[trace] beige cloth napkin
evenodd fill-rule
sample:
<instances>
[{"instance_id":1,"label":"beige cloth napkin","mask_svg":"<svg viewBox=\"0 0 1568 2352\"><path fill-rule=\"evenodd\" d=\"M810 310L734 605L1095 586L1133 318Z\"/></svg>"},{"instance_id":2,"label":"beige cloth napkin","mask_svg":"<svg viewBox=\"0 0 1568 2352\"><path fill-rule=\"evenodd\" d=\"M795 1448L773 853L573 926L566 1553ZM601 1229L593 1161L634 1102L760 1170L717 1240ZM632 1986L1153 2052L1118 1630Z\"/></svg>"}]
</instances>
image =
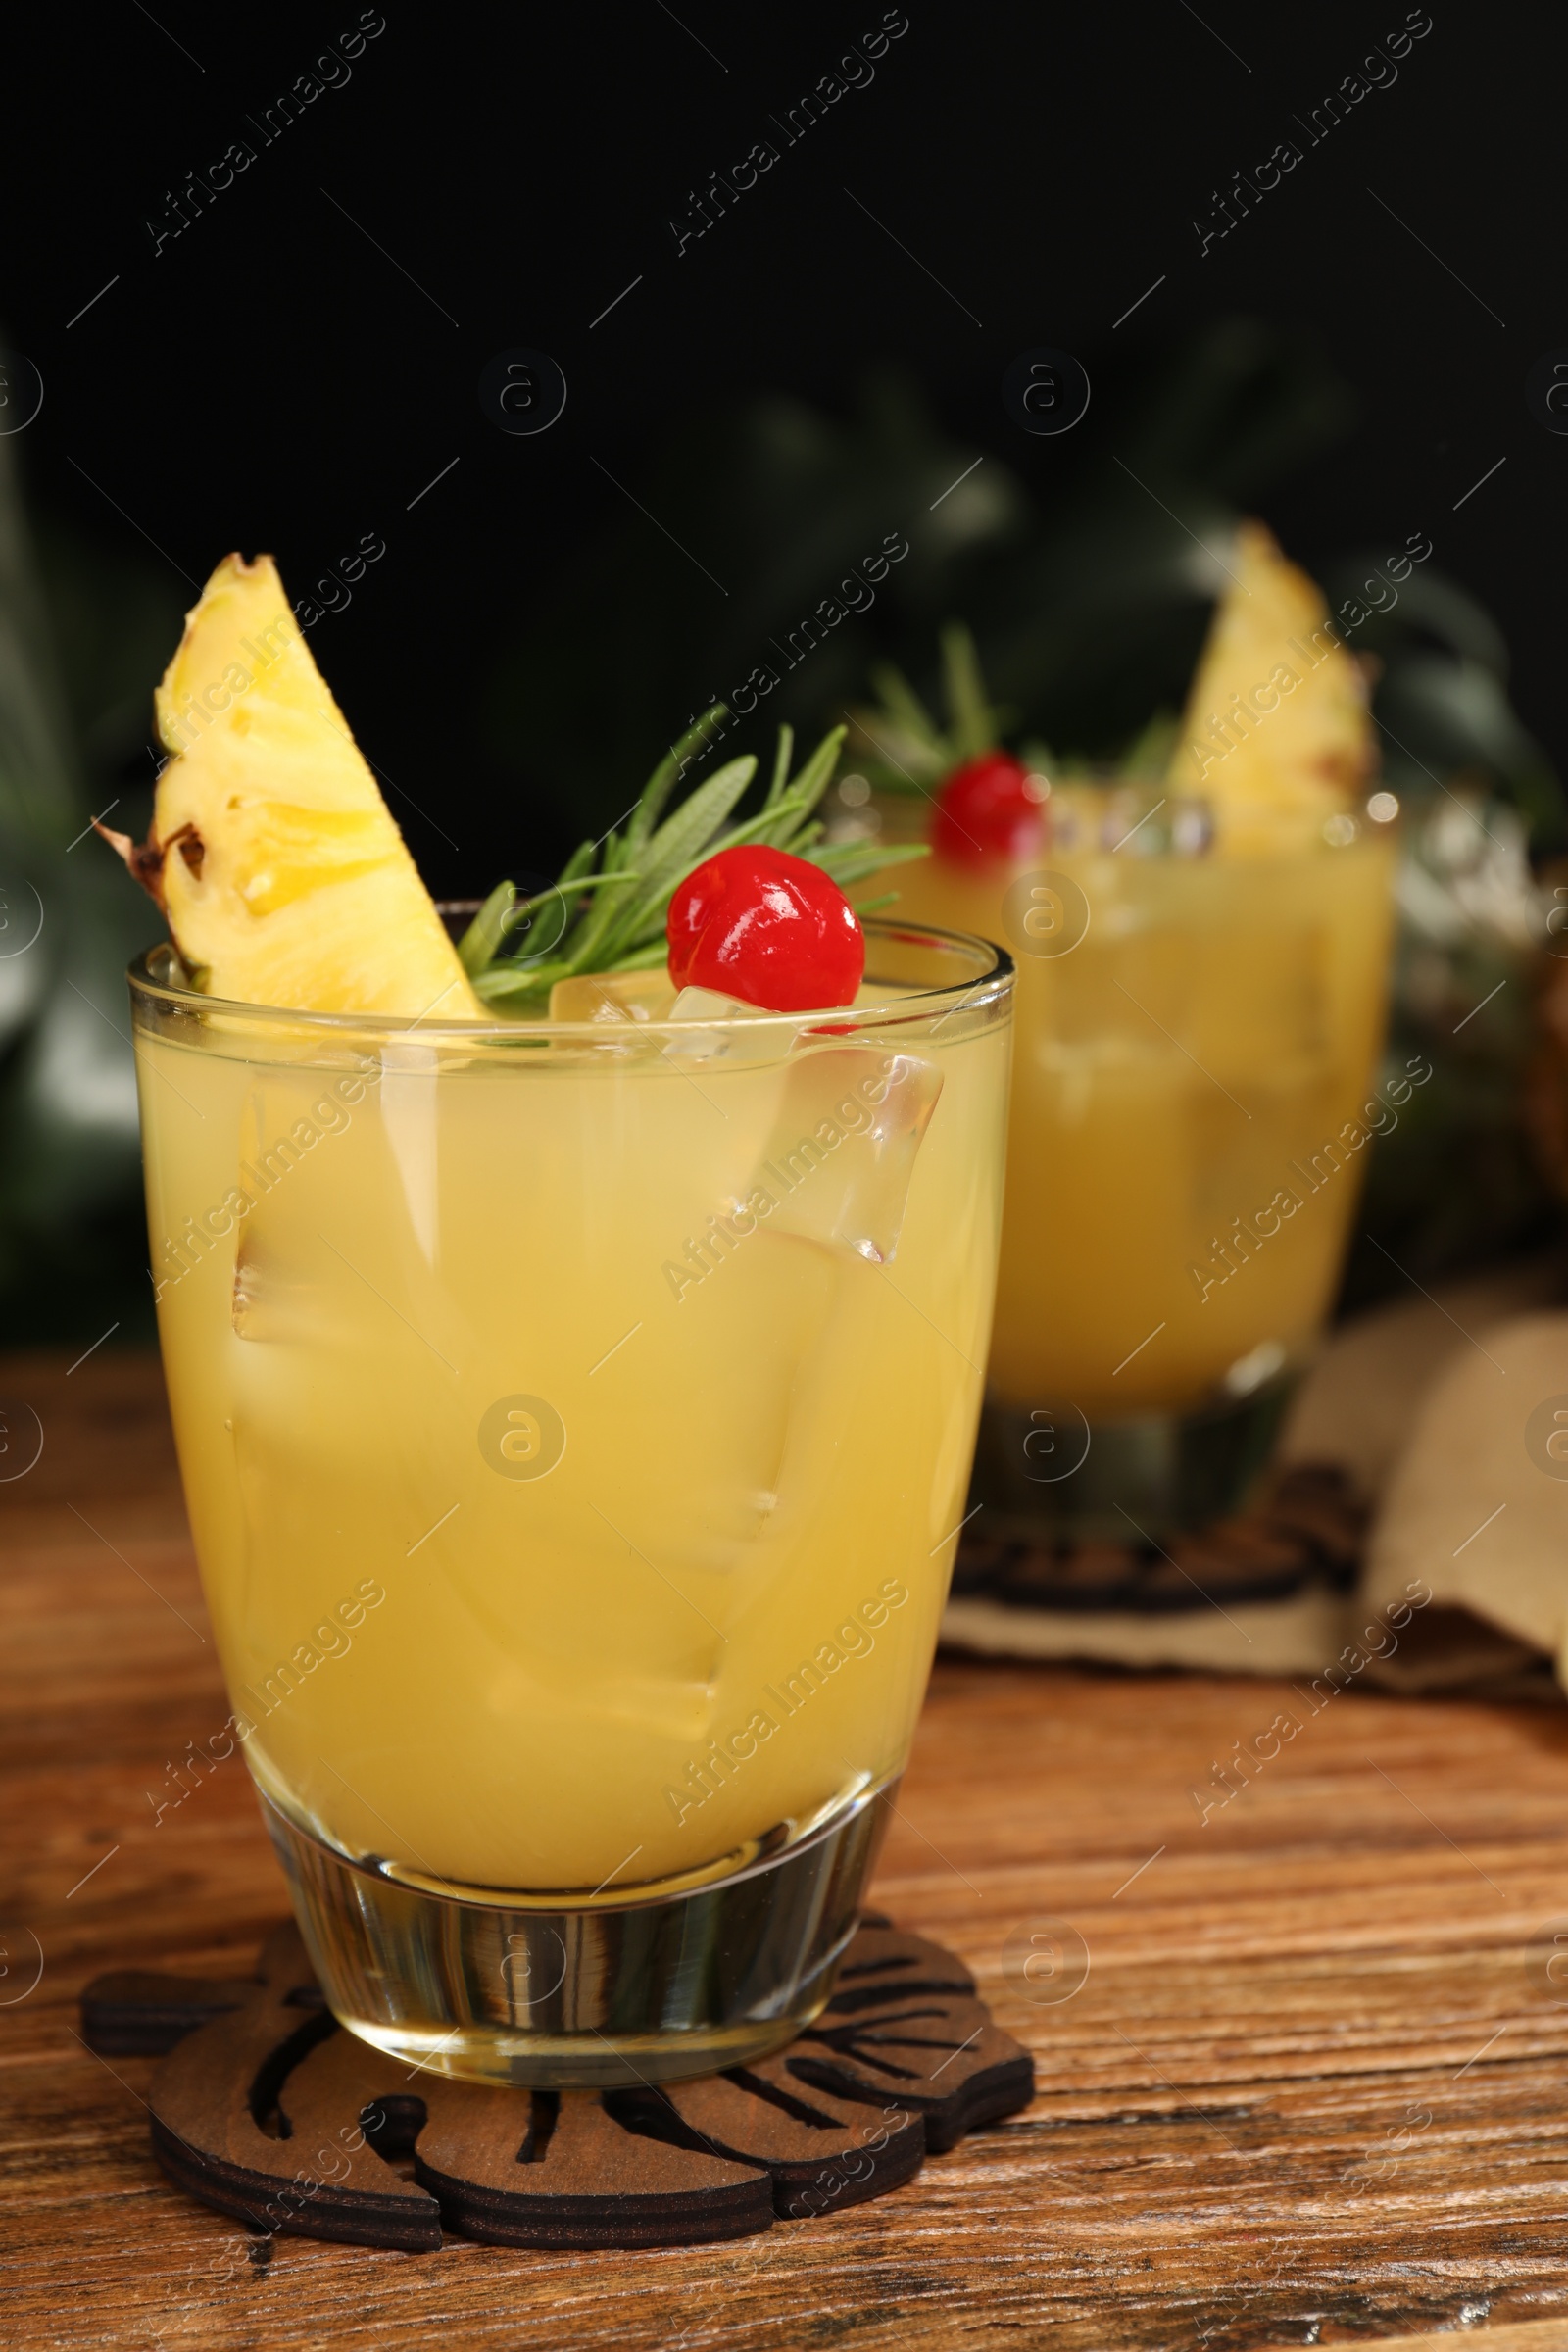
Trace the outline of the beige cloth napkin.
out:
<instances>
[{"instance_id":1,"label":"beige cloth napkin","mask_svg":"<svg viewBox=\"0 0 1568 2352\"><path fill-rule=\"evenodd\" d=\"M1482 1323L1450 1350L1428 1384L1385 1488L1363 1578L1363 1597L1374 1608L1418 1576L1427 1581L1438 1603L1462 1606L1552 1659L1560 1682L1568 1682L1568 1312L1556 1309Z\"/></svg>"},{"instance_id":2,"label":"beige cloth napkin","mask_svg":"<svg viewBox=\"0 0 1568 2352\"><path fill-rule=\"evenodd\" d=\"M1353 1597L1314 1588L1284 1600L1145 1618L1129 1612L1053 1613L961 1598L950 1603L943 1634L956 1646L998 1654L1311 1677L1343 1657L1355 1676L1410 1690L1486 1683L1500 1695L1535 1694L1535 1656L1544 1651L1568 1684L1568 1267L1555 1255L1409 1297L1348 1322L1330 1339L1296 1401L1281 1442L1281 1460L1341 1463L1375 1507L1366 1566ZM1428 1595L1391 1648L1383 1629L1412 1590Z\"/></svg>"}]
</instances>

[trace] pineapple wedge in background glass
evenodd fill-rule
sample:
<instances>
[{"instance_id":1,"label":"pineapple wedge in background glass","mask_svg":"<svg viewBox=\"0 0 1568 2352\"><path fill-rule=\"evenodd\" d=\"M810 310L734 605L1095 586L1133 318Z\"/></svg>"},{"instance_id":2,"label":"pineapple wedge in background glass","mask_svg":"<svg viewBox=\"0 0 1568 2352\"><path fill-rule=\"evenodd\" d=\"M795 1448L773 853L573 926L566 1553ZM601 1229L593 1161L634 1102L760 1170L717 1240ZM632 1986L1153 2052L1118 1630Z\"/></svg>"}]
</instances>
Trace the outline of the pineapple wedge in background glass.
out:
<instances>
[{"instance_id":1,"label":"pineapple wedge in background glass","mask_svg":"<svg viewBox=\"0 0 1568 2352\"><path fill-rule=\"evenodd\" d=\"M1006 940L1020 958L1004 1238L974 1499L986 1501L988 1534L1129 1541L1129 1517L1153 1536L1225 1514L1248 1493L1333 1298L1364 1165L1365 1106L1384 1033L1396 843L1389 796L1362 806L1373 741L1360 671L1330 631L1321 595L1258 524L1245 525L1227 559L1234 584L1219 603L1179 732L1151 730L1139 775L1074 776L1038 752L1027 766L984 748L995 728L967 641L949 634L951 733L937 730L902 680L883 678L885 709L861 716L860 741L932 784L934 803L882 795L876 812L895 839L929 827L936 853L899 877L900 912ZM988 811L1001 807L1006 831L987 842Z\"/></svg>"},{"instance_id":2,"label":"pineapple wedge in background glass","mask_svg":"<svg viewBox=\"0 0 1568 2352\"><path fill-rule=\"evenodd\" d=\"M1316 843L1326 820L1348 811L1365 787L1374 757L1366 689L1360 666L1331 631L1322 594L1305 573L1287 562L1264 525L1249 520L1236 531L1231 548L1232 588L1220 599L1193 685L1164 788L1173 797L1206 799L1214 812L1221 853L1277 856L1298 835L1303 847Z\"/></svg>"},{"instance_id":3,"label":"pineapple wedge in background glass","mask_svg":"<svg viewBox=\"0 0 1568 2352\"><path fill-rule=\"evenodd\" d=\"M131 969L148 1196L162 1344L189 1512L234 1717L319 1979L338 2017L370 2041L443 2073L551 2086L667 2080L743 2062L789 2041L831 1993L919 1710L968 1484L1000 1229L1011 967L999 950L907 924L869 927L859 992L804 1014L704 996L700 1021L671 1018L663 913L752 782L755 760L730 761L659 818L704 727L662 761L627 830L582 850L551 893L550 947L506 956L536 902L498 885L456 953L291 622L271 564L225 564L213 578L159 698L170 748L149 844L124 854L166 906L175 941ZM817 846L814 810L838 751L831 736L792 780L786 729L763 810L732 830L811 863L817 902L862 859Z\"/></svg>"}]
</instances>

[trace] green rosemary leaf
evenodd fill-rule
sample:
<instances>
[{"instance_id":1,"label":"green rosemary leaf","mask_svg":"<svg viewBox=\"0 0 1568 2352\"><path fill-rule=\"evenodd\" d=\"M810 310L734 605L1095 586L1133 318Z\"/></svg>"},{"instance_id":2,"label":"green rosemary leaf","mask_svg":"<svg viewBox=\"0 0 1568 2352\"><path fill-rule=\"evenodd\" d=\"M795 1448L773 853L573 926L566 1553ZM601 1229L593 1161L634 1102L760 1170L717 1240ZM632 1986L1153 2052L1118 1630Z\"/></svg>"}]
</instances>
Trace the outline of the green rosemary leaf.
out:
<instances>
[{"instance_id":1,"label":"green rosemary leaf","mask_svg":"<svg viewBox=\"0 0 1568 2352\"><path fill-rule=\"evenodd\" d=\"M660 968L667 960L667 943L662 919L657 937L623 956L607 969L618 972Z\"/></svg>"},{"instance_id":2,"label":"green rosemary leaf","mask_svg":"<svg viewBox=\"0 0 1568 2352\"><path fill-rule=\"evenodd\" d=\"M748 755L727 763L695 790L650 839L640 862L644 903L650 901L697 860L752 781L758 763L754 756Z\"/></svg>"},{"instance_id":3,"label":"green rosemary leaf","mask_svg":"<svg viewBox=\"0 0 1568 2352\"><path fill-rule=\"evenodd\" d=\"M458 955L465 971L471 977L482 972L494 959L508 927L508 921L516 899L515 886L509 880L498 884L485 901L458 943Z\"/></svg>"},{"instance_id":4,"label":"green rosemary leaf","mask_svg":"<svg viewBox=\"0 0 1568 2352\"><path fill-rule=\"evenodd\" d=\"M719 703L701 715L668 751L652 774L633 814L628 833L628 845L634 852L648 841L669 794L693 753L703 744L727 714L727 708Z\"/></svg>"},{"instance_id":5,"label":"green rosemary leaf","mask_svg":"<svg viewBox=\"0 0 1568 2352\"><path fill-rule=\"evenodd\" d=\"M799 854L797 844L816 841L823 828L817 823L805 822L829 783L845 730L841 727L831 731L782 796L749 819L696 841L683 867L660 875L658 889L649 888L638 901L635 923L628 918L626 938L617 944L629 948L644 925L656 921L662 928L668 900L698 866L719 852L750 843L759 843ZM696 793L650 846L650 856L699 797Z\"/></svg>"},{"instance_id":6,"label":"green rosemary leaf","mask_svg":"<svg viewBox=\"0 0 1568 2352\"><path fill-rule=\"evenodd\" d=\"M564 873L561 879L529 897L514 896L506 913L501 937L509 937L521 926L525 916L553 902L593 890L624 890L639 879L635 872L578 874L574 878ZM477 927L498 892L475 918L470 930ZM514 892L514 885L503 884L499 889Z\"/></svg>"},{"instance_id":7,"label":"green rosemary leaf","mask_svg":"<svg viewBox=\"0 0 1568 2352\"><path fill-rule=\"evenodd\" d=\"M807 808L813 808L820 799L832 777L847 730L842 724L831 730L823 739L794 781L791 792L801 796Z\"/></svg>"},{"instance_id":8,"label":"green rosemary leaf","mask_svg":"<svg viewBox=\"0 0 1568 2352\"><path fill-rule=\"evenodd\" d=\"M952 621L940 632L946 699L952 721L951 736L954 751L960 761L967 761L994 748L997 740L996 718L988 703L972 634L962 621Z\"/></svg>"},{"instance_id":9,"label":"green rosemary leaf","mask_svg":"<svg viewBox=\"0 0 1568 2352\"><path fill-rule=\"evenodd\" d=\"M779 801L785 790L793 755L794 729L786 723L780 725L773 773L765 806L771 808Z\"/></svg>"},{"instance_id":10,"label":"green rosemary leaf","mask_svg":"<svg viewBox=\"0 0 1568 2352\"><path fill-rule=\"evenodd\" d=\"M758 843L776 848L787 848L798 824L806 815L808 804L792 790L770 808L765 808L755 816L726 830L721 842L715 843L709 854L749 843Z\"/></svg>"},{"instance_id":11,"label":"green rosemary leaf","mask_svg":"<svg viewBox=\"0 0 1568 2352\"><path fill-rule=\"evenodd\" d=\"M623 893L636 884L636 872L589 873L564 879L514 906L506 925L508 937L523 929L534 912L561 906L563 921L546 948L529 956L497 957L496 968L525 969L543 954L570 968L574 959L574 943L582 937L586 918L580 908L568 908L565 902L589 891L607 893L607 904L612 912L617 904L614 893Z\"/></svg>"},{"instance_id":12,"label":"green rosemary leaf","mask_svg":"<svg viewBox=\"0 0 1568 2352\"><path fill-rule=\"evenodd\" d=\"M621 837L613 830L605 844L599 875L595 879L606 885L572 936L567 968L572 972L595 969L595 959L625 910L624 887L641 879L635 868L623 874L615 870L624 862Z\"/></svg>"},{"instance_id":13,"label":"green rosemary leaf","mask_svg":"<svg viewBox=\"0 0 1568 2352\"><path fill-rule=\"evenodd\" d=\"M473 978L472 984L481 1001L490 1004L514 1001L535 997L547 998L555 980L569 976L569 967L558 960L547 965L533 966L510 965L503 960Z\"/></svg>"},{"instance_id":14,"label":"green rosemary leaf","mask_svg":"<svg viewBox=\"0 0 1568 2352\"><path fill-rule=\"evenodd\" d=\"M653 903L641 904L619 922L612 933L599 943L593 965L580 968L617 969L620 959L648 945L665 942L669 892L664 892Z\"/></svg>"},{"instance_id":15,"label":"green rosemary leaf","mask_svg":"<svg viewBox=\"0 0 1568 2352\"><path fill-rule=\"evenodd\" d=\"M943 756L948 748L937 723L900 670L890 662L873 665L871 678L885 710L905 731L931 751Z\"/></svg>"},{"instance_id":16,"label":"green rosemary leaf","mask_svg":"<svg viewBox=\"0 0 1568 2352\"><path fill-rule=\"evenodd\" d=\"M832 729L792 779L793 729L781 725L767 797L761 811L737 825L725 824L755 777L758 761L750 755L731 760L692 791L662 823L657 821L693 750L707 740L726 712L716 705L684 734L656 768L625 829L615 828L601 844L581 844L557 883L523 901L510 883L495 891L465 938L466 966L484 1002L523 1007L546 995L558 979L597 971L653 969L664 958L668 903L673 893L696 867L723 849L760 841L825 863L822 822L812 815L835 771L846 729ZM527 962L502 953L509 933L554 898L584 900L546 960Z\"/></svg>"},{"instance_id":17,"label":"green rosemary leaf","mask_svg":"<svg viewBox=\"0 0 1568 2352\"><path fill-rule=\"evenodd\" d=\"M893 865L924 858L930 854L926 844L883 845L871 841L819 845L804 853L808 861L820 867L843 889L852 883Z\"/></svg>"},{"instance_id":18,"label":"green rosemary leaf","mask_svg":"<svg viewBox=\"0 0 1568 2352\"><path fill-rule=\"evenodd\" d=\"M877 792L909 798L922 797L929 801L935 797L928 787L918 783L905 771L879 762L864 762L862 771Z\"/></svg>"},{"instance_id":19,"label":"green rosemary leaf","mask_svg":"<svg viewBox=\"0 0 1568 2352\"><path fill-rule=\"evenodd\" d=\"M858 764L876 790L906 794L924 793L928 796L955 763L946 748L936 749L915 739L898 720L882 710L859 710L855 713L857 729L870 748L870 758L859 758Z\"/></svg>"},{"instance_id":20,"label":"green rosemary leaf","mask_svg":"<svg viewBox=\"0 0 1568 2352\"><path fill-rule=\"evenodd\" d=\"M1121 756L1119 766L1123 775L1140 779L1162 779L1167 771L1180 735L1180 722L1177 714L1161 708L1133 739ZM1053 772L1047 764L1043 772Z\"/></svg>"},{"instance_id":21,"label":"green rosemary leaf","mask_svg":"<svg viewBox=\"0 0 1568 2352\"><path fill-rule=\"evenodd\" d=\"M612 919L584 939L576 962L577 971L600 971L662 932L670 893L720 845L712 836L758 772L751 753L733 760L698 786L643 848L638 859L643 885L630 905L615 906Z\"/></svg>"}]
</instances>

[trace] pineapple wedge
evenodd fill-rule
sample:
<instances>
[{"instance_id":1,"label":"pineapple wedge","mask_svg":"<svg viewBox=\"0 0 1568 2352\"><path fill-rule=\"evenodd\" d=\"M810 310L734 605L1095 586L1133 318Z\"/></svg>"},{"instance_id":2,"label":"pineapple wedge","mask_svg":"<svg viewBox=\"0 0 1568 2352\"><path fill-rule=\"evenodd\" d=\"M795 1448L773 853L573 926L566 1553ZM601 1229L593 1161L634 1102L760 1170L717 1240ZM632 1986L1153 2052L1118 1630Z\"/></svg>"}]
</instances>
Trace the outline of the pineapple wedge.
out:
<instances>
[{"instance_id":1,"label":"pineapple wedge","mask_svg":"<svg viewBox=\"0 0 1568 2352\"><path fill-rule=\"evenodd\" d=\"M198 988L222 999L313 1012L367 1013L445 1020L485 1017L373 777L313 662L270 556L247 564L237 554L224 559L208 581L156 695L158 732L171 757L160 772L148 843L108 836L167 914L172 938Z\"/></svg>"},{"instance_id":2,"label":"pineapple wedge","mask_svg":"<svg viewBox=\"0 0 1568 2352\"><path fill-rule=\"evenodd\" d=\"M1307 575L1288 562L1264 525L1250 520L1240 525L1234 543L1237 579L1218 605L1195 678L1167 780L1171 792L1204 797L1213 808L1220 843L1235 849L1259 852L1280 845L1282 834L1316 829L1327 816L1348 808L1374 765L1372 728L1361 670L1332 630L1323 597Z\"/></svg>"}]
</instances>

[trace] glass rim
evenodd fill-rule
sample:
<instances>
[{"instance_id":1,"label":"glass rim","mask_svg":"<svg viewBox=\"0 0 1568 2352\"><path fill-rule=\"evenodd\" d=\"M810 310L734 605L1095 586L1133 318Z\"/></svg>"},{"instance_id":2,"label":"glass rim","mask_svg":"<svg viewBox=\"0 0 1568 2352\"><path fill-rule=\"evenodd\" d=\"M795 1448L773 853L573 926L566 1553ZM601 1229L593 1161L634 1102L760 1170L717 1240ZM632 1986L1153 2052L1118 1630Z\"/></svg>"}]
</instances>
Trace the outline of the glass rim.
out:
<instances>
[{"instance_id":1,"label":"glass rim","mask_svg":"<svg viewBox=\"0 0 1568 2352\"><path fill-rule=\"evenodd\" d=\"M1047 813L1045 833L1026 862L1003 854L962 869L966 875L1019 873L1049 866L1053 857L1114 856L1160 808L1170 808L1169 827L1180 812L1200 811L1208 829L1200 846L1184 848L1156 833L1142 842L1135 862L1179 862L1196 865L1208 861L1219 834L1219 796L1200 790L1168 793L1156 800L1162 779L1106 772L1062 775L1051 780L1051 796L1039 805L1048 813L1059 793L1064 814L1075 820L1089 803L1094 822L1103 824L1120 800L1122 816L1132 818L1141 798L1154 801L1116 843L1075 837L1056 839ZM1310 809L1281 809L1266 804L1233 804L1232 814L1262 817L1275 828L1275 838L1249 852L1249 862L1299 860L1302 856L1336 855L1404 836L1409 813L1408 795L1397 794L1380 773L1363 780L1348 800L1318 815ZM885 806L911 807L914 793L877 788ZM1379 801L1392 802L1391 808L1374 808Z\"/></svg>"},{"instance_id":2,"label":"glass rim","mask_svg":"<svg viewBox=\"0 0 1568 2352\"><path fill-rule=\"evenodd\" d=\"M1017 972L1014 958L1004 945L979 934L919 922L866 917L861 921L869 952L875 941L959 951L979 958L985 968L963 979L921 988L871 1004L816 1007L801 1012L759 1011L742 1016L692 1016L679 1020L627 1020L638 1036L688 1035L697 1030L768 1035L833 1019L848 1030L951 1013L966 1001L978 1011L1009 995ZM577 1044L605 1044L610 1026L604 1019L565 1021L542 1016L443 1020L377 1013L307 1011L220 997L159 976L152 970L153 958L177 953L167 939L140 953L125 969L134 1006L139 998L170 1009L341 1037L369 1035L392 1042L419 1033L449 1045L470 1040L492 1043L539 1037Z\"/></svg>"}]
</instances>

